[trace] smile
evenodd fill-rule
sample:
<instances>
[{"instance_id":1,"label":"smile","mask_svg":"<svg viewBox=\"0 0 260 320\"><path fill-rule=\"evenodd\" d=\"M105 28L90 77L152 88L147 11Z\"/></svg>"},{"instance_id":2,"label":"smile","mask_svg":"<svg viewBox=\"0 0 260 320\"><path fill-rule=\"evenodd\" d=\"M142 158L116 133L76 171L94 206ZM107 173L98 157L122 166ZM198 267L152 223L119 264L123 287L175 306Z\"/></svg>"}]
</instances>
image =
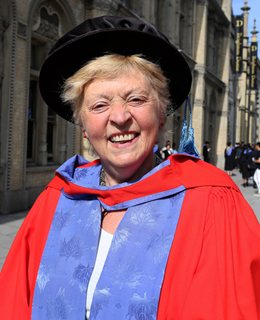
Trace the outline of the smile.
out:
<instances>
[{"instance_id":1,"label":"smile","mask_svg":"<svg viewBox=\"0 0 260 320\"><path fill-rule=\"evenodd\" d=\"M130 133L126 134L117 134L110 137L109 140L114 143L124 143L132 141L138 134Z\"/></svg>"}]
</instances>

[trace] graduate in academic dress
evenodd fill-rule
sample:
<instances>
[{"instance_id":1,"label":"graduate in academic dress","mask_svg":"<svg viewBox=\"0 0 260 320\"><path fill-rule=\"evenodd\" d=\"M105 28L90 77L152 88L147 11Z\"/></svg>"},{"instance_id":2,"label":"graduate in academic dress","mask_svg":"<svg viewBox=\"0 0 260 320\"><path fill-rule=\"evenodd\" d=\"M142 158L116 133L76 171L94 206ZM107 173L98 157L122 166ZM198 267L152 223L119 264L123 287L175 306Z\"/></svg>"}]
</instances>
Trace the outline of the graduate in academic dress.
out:
<instances>
[{"instance_id":1,"label":"graduate in academic dress","mask_svg":"<svg viewBox=\"0 0 260 320\"><path fill-rule=\"evenodd\" d=\"M224 151L224 160L225 158L224 166L224 170L227 171L228 175L232 176L232 171L235 167L235 149L232 145L231 142L227 142L227 145Z\"/></svg>"},{"instance_id":2,"label":"graduate in academic dress","mask_svg":"<svg viewBox=\"0 0 260 320\"><path fill-rule=\"evenodd\" d=\"M35 320L82 319L112 320L133 319L185 320L198 319L218 320L229 319L257 320L260 316L260 227L254 214L237 187L225 173L194 156L183 153L172 155L158 165L153 150L166 121L166 116L182 105L189 93L191 85L191 72L182 54L154 27L141 19L130 17L103 16L87 20L63 36L50 52L41 70L39 83L43 99L56 113L65 119L81 126L84 137L88 139L99 157L92 163L77 155L67 161L57 170L54 178L43 191L28 214L12 246L0 275L0 320L31 319Z\"/></svg>"}]
</instances>

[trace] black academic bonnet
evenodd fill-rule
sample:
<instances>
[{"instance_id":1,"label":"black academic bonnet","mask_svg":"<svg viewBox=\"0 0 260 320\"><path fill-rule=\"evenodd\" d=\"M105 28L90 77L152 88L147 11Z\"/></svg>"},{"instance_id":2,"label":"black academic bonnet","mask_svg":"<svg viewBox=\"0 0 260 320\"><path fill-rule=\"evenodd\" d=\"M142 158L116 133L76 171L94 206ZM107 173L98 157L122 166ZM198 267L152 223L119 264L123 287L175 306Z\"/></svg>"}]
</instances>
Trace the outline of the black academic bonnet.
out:
<instances>
[{"instance_id":1,"label":"black academic bonnet","mask_svg":"<svg viewBox=\"0 0 260 320\"><path fill-rule=\"evenodd\" d=\"M130 17L106 16L102 16L91 19L85 21L70 31L60 38L49 53L41 69L39 79L39 84L41 93L44 100L58 115L69 121L73 121L72 116L72 110L70 104L64 104L60 96L64 82L67 78L71 76L90 60L97 57L112 53L124 55L141 54L147 59L155 63L159 64L165 75L168 78L172 105L168 109L171 113L180 106L186 98L190 90L191 82L191 73L188 65L183 56L169 41L166 37L151 25L138 18Z\"/></svg>"}]
</instances>

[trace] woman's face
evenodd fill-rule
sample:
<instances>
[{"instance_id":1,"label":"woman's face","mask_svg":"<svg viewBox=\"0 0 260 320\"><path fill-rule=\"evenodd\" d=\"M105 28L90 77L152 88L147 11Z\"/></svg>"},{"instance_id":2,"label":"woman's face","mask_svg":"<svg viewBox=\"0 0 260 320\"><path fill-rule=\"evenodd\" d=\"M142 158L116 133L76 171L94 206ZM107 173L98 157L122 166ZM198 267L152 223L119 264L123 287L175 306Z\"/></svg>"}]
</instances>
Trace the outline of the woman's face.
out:
<instances>
[{"instance_id":1,"label":"woman's face","mask_svg":"<svg viewBox=\"0 0 260 320\"><path fill-rule=\"evenodd\" d=\"M126 180L138 178L150 170L153 164L153 147L157 139L160 123L160 116L158 96L151 86L148 80L139 71L135 71L110 79L97 79L93 81L85 87L83 101L80 115L86 135L99 156L104 167L107 173L114 178L114 183L118 183Z\"/></svg>"}]
</instances>

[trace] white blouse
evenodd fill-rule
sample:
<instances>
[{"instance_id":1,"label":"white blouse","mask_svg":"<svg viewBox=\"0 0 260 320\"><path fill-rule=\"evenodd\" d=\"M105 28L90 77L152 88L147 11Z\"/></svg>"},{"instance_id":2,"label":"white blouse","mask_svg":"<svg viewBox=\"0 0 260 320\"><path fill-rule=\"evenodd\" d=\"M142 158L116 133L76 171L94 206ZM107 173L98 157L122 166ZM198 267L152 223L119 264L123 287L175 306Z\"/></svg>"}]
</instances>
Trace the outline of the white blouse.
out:
<instances>
[{"instance_id":1,"label":"white blouse","mask_svg":"<svg viewBox=\"0 0 260 320\"><path fill-rule=\"evenodd\" d=\"M106 260L113 238L113 234L111 234L102 229L101 228L101 233L98 248L95 264L89 283L87 291L86 302L86 319L88 320L90 316L90 311L94 293L95 290Z\"/></svg>"}]
</instances>

